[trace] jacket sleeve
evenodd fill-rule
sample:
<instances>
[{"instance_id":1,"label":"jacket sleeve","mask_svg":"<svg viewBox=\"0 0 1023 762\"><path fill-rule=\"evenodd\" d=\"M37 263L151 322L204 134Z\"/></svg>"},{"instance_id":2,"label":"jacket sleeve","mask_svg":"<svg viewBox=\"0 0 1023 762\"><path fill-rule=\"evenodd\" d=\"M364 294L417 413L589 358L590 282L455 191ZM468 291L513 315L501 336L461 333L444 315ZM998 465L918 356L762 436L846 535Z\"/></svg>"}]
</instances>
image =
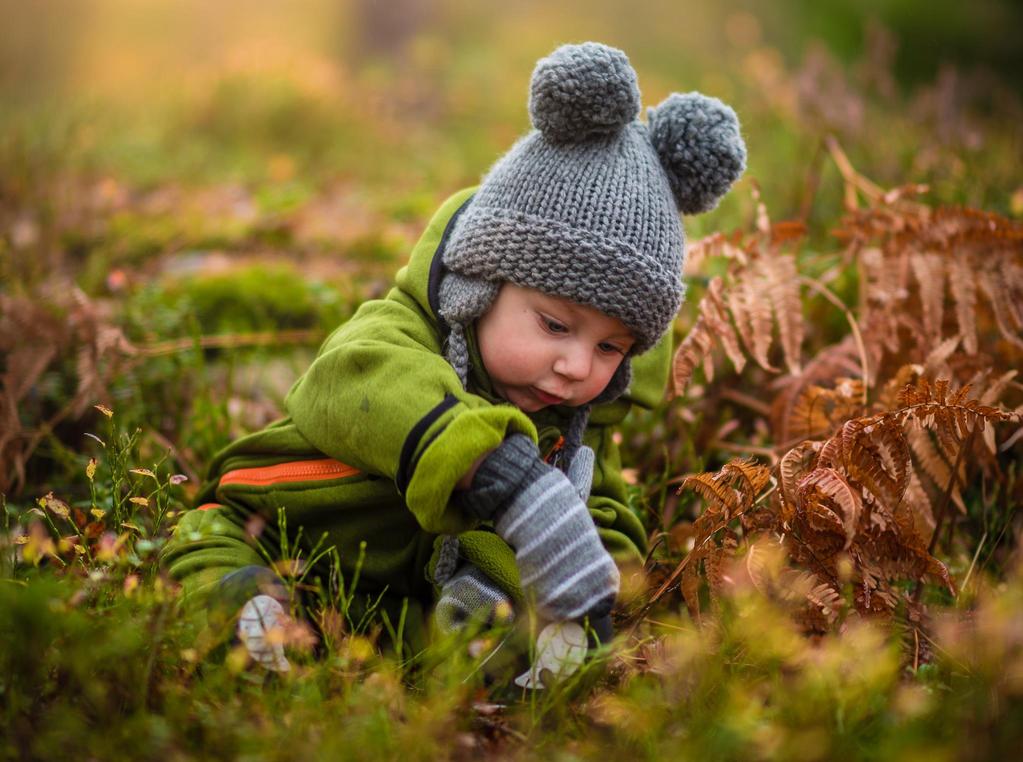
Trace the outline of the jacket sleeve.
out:
<instances>
[{"instance_id":1,"label":"jacket sleeve","mask_svg":"<svg viewBox=\"0 0 1023 762\"><path fill-rule=\"evenodd\" d=\"M437 329L416 301L397 287L384 299L364 303L352 319L337 329L326 341L312 365L290 390L284 404L302 435L324 454L364 470L393 480L422 528L432 533L456 533L472 528L476 522L448 503L455 484L479 456L497 446L510 433L521 432L537 440L536 429L527 416L512 405L495 405L463 389L456 373L443 356Z\"/></svg>"}]
</instances>

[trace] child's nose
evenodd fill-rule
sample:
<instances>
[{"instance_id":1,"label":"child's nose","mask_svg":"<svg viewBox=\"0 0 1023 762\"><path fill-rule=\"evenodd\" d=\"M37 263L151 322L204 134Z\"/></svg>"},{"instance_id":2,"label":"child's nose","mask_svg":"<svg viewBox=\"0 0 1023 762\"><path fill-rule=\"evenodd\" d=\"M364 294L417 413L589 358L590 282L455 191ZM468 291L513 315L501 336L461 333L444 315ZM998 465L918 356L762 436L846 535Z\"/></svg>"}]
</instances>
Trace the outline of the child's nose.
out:
<instances>
[{"instance_id":1,"label":"child's nose","mask_svg":"<svg viewBox=\"0 0 1023 762\"><path fill-rule=\"evenodd\" d=\"M555 361L554 372L573 381L580 381L586 379L590 374L592 362L592 352L581 342L573 342L568 346L564 347L564 350Z\"/></svg>"}]
</instances>

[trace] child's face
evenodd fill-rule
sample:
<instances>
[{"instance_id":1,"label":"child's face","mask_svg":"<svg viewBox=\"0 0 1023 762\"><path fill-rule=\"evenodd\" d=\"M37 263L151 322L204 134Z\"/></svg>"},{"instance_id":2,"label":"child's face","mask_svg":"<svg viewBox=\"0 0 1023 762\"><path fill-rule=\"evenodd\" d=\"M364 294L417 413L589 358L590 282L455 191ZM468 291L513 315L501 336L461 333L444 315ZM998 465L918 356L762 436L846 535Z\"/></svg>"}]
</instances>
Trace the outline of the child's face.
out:
<instances>
[{"instance_id":1,"label":"child's face","mask_svg":"<svg viewBox=\"0 0 1023 762\"><path fill-rule=\"evenodd\" d=\"M602 392L634 343L634 337L621 321L590 307L510 283L504 283L492 307L477 321L477 336L483 363L498 394L525 412L534 412L551 405L563 404L576 406L588 403Z\"/></svg>"}]
</instances>

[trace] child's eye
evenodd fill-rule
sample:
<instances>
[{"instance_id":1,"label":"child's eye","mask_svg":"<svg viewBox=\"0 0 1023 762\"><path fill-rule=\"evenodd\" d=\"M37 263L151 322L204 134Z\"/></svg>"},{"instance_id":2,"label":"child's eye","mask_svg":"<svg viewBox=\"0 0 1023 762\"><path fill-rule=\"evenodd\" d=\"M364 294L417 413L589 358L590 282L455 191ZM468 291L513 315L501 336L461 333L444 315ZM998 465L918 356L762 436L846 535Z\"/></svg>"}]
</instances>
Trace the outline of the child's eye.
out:
<instances>
[{"instance_id":1,"label":"child's eye","mask_svg":"<svg viewBox=\"0 0 1023 762\"><path fill-rule=\"evenodd\" d=\"M615 353L624 355L625 351L620 347L614 344L607 342L601 342L598 346L598 348L602 353L609 354Z\"/></svg>"},{"instance_id":2,"label":"child's eye","mask_svg":"<svg viewBox=\"0 0 1023 762\"><path fill-rule=\"evenodd\" d=\"M551 333L558 334L564 333L568 331L567 326L556 320L547 316L542 316L541 319L545 329Z\"/></svg>"}]
</instances>

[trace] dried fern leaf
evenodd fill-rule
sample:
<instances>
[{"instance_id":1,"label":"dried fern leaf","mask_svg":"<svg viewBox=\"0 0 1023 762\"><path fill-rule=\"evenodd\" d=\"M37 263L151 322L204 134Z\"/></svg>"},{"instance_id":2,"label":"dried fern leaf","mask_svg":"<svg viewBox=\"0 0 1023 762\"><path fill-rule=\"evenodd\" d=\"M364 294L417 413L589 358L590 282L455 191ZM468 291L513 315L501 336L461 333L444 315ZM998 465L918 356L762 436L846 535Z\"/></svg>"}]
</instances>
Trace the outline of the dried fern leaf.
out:
<instances>
[{"instance_id":1,"label":"dried fern leaf","mask_svg":"<svg viewBox=\"0 0 1023 762\"><path fill-rule=\"evenodd\" d=\"M810 468L820 443L804 442L789 450L783 457L779 464L779 471L782 495L785 501L794 507L797 503L797 492L799 483Z\"/></svg>"},{"instance_id":2,"label":"dried fern leaf","mask_svg":"<svg viewBox=\"0 0 1023 762\"><path fill-rule=\"evenodd\" d=\"M691 380L696 367L707 357L711 348L713 339L709 332L706 320L701 312L689 333L678 347L673 360L672 371L674 391L676 396L683 395ZM712 380L713 374L713 366L708 364L705 368L708 381Z\"/></svg>"},{"instance_id":3,"label":"dried fern leaf","mask_svg":"<svg viewBox=\"0 0 1023 762\"><path fill-rule=\"evenodd\" d=\"M723 280L719 277L715 277L710 281L707 292L701 303L701 312L705 315L709 329L712 335L717 337L734 367L737 374L742 372L746 362L746 358L739 346L739 339L728 318L723 296Z\"/></svg>"},{"instance_id":4,"label":"dried fern leaf","mask_svg":"<svg viewBox=\"0 0 1023 762\"><path fill-rule=\"evenodd\" d=\"M901 393L906 387L915 388L917 378L923 370L921 366L913 364L907 364L901 366L895 373L884 385L878 397L878 406L884 410L892 410L903 405Z\"/></svg>"},{"instance_id":5,"label":"dried fern leaf","mask_svg":"<svg viewBox=\"0 0 1023 762\"><path fill-rule=\"evenodd\" d=\"M721 470L722 475L737 478L739 487L741 510L746 510L751 507L759 494L770 481L770 469L766 466L753 459L736 458L725 464Z\"/></svg>"},{"instance_id":6,"label":"dried fern leaf","mask_svg":"<svg viewBox=\"0 0 1023 762\"><path fill-rule=\"evenodd\" d=\"M829 436L833 430L833 423L827 411L829 399L833 396L831 391L816 385L810 385L802 389L785 421L784 430L787 439L819 439Z\"/></svg>"},{"instance_id":7,"label":"dried fern leaf","mask_svg":"<svg viewBox=\"0 0 1023 762\"><path fill-rule=\"evenodd\" d=\"M956 317L964 350L971 355L976 354L978 350L976 319L976 278L973 269L967 264L965 255L957 251L948 261L950 289L954 300Z\"/></svg>"},{"instance_id":8,"label":"dried fern leaf","mask_svg":"<svg viewBox=\"0 0 1023 762\"><path fill-rule=\"evenodd\" d=\"M684 479L679 489L679 493L686 489L690 489L696 492L708 502L707 512L721 512L726 520L741 511L740 496L738 492L713 473L703 473L689 476Z\"/></svg>"},{"instance_id":9,"label":"dried fern leaf","mask_svg":"<svg viewBox=\"0 0 1023 762\"><path fill-rule=\"evenodd\" d=\"M979 274L979 283L991 306L995 321L1001 335L1009 342L1019 348L1023 348L1023 338L1016 333L1023 325L1017 310L1013 304L1004 282L1000 281L994 273L985 270Z\"/></svg>"},{"instance_id":10,"label":"dried fern leaf","mask_svg":"<svg viewBox=\"0 0 1023 762\"><path fill-rule=\"evenodd\" d=\"M767 293L779 329L780 341L788 370L792 375L799 375L801 366L800 357L805 328L802 316L802 306L799 289L799 278L794 255L782 254L774 257L763 257L757 260L755 264L767 285Z\"/></svg>"},{"instance_id":11,"label":"dried fern leaf","mask_svg":"<svg viewBox=\"0 0 1023 762\"><path fill-rule=\"evenodd\" d=\"M929 352L924 362L924 374L931 376L948 375L947 370L947 362L959 346L961 339L961 335L955 335L940 342Z\"/></svg>"},{"instance_id":12,"label":"dried fern leaf","mask_svg":"<svg viewBox=\"0 0 1023 762\"><path fill-rule=\"evenodd\" d=\"M911 528L920 543L926 546L929 542L936 526L932 501L915 470L910 469L907 487L896 514L898 518L903 512L909 516L909 521L905 522L907 527Z\"/></svg>"},{"instance_id":13,"label":"dried fern leaf","mask_svg":"<svg viewBox=\"0 0 1023 762\"><path fill-rule=\"evenodd\" d=\"M952 477L951 465L939 452L929 432L921 426L910 425L906 430L908 442L921 470L929 477L938 491L943 493L948 487ZM961 513L965 514L965 505L958 484L952 487L951 498Z\"/></svg>"},{"instance_id":14,"label":"dried fern leaf","mask_svg":"<svg viewBox=\"0 0 1023 762\"><path fill-rule=\"evenodd\" d=\"M841 509L840 526L845 535L845 547L849 548L857 532L857 527L862 509L862 501L859 494L837 470L832 468L816 468L800 482L799 490L802 506L808 511L808 515L821 509L833 514L832 510L821 502L822 498L830 500ZM817 504L810 506L811 500Z\"/></svg>"},{"instance_id":15,"label":"dried fern leaf","mask_svg":"<svg viewBox=\"0 0 1023 762\"><path fill-rule=\"evenodd\" d=\"M931 343L940 341L942 330L945 284L945 268L943 258L935 253L915 253L910 255L911 267L918 283L924 331Z\"/></svg>"}]
</instances>

